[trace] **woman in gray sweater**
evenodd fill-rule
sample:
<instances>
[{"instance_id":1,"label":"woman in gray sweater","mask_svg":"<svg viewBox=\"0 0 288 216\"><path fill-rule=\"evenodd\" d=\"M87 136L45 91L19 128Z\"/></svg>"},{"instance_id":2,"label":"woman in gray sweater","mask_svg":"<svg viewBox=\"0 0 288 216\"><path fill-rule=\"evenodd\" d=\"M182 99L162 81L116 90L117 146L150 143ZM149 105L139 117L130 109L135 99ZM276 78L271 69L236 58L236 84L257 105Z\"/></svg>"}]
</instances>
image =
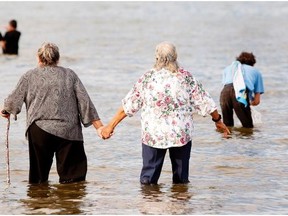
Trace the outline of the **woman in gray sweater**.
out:
<instances>
[{"instance_id":1,"label":"woman in gray sweater","mask_svg":"<svg viewBox=\"0 0 288 216\"><path fill-rule=\"evenodd\" d=\"M93 125L99 133L103 126L96 109L91 100L85 88L75 72L70 69L57 66L60 56L58 47L54 44L50 43L44 43L38 51L38 67L27 72L22 76L13 92L9 95L4 104L4 110L0 113L4 117L9 118L10 114L17 115L21 110L23 103L25 103L27 110L27 128L26 133L29 143L30 166L29 179L29 183L40 183L47 182L53 160L54 154L56 155L57 167L57 171L60 177L59 182L62 183L81 181L85 180L87 171L87 159L84 149L81 123L86 127Z\"/></svg>"}]
</instances>

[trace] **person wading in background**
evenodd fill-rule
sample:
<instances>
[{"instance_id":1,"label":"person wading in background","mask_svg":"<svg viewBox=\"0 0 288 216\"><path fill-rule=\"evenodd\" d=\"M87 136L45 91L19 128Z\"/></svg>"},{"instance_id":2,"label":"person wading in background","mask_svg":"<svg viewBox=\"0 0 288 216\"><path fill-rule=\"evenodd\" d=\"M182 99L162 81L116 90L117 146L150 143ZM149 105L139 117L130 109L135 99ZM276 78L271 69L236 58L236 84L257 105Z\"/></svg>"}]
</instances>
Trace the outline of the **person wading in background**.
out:
<instances>
[{"instance_id":1,"label":"person wading in background","mask_svg":"<svg viewBox=\"0 0 288 216\"><path fill-rule=\"evenodd\" d=\"M220 101L223 118L223 121L226 125L231 127L234 126L233 109L241 122L243 127L248 128L253 128L253 122L252 118L250 105L255 106L260 105L260 95L264 93L264 88L262 76L259 70L252 66L254 66L256 62L255 56L251 53L243 52L236 58L236 62L234 62L230 65L225 68L223 72L223 81L224 86L220 96ZM244 84L245 98L240 98L238 101L236 96L239 92L235 91L235 89L239 83L237 76L244 80Z\"/></svg>"},{"instance_id":2,"label":"person wading in background","mask_svg":"<svg viewBox=\"0 0 288 216\"><path fill-rule=\"evenodd\" d=\"M3 54L14 55L18 55L18 51L19 45L18 45L21 33L15 29L17 29L17 21L15 20L11 20L8 25L6 34L5 34L3 38L0 33L0 41L3 52Z\"/></svg>"}]
</instances>

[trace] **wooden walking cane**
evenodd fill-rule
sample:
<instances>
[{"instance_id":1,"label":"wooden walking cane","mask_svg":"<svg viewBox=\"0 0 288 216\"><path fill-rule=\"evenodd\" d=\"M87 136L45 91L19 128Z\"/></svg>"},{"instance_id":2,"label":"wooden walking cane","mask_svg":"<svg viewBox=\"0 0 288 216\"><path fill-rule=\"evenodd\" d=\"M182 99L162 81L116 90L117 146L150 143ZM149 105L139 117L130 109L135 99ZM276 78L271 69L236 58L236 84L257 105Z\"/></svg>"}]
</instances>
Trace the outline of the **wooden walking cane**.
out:
<instances>
[{"instance_id":1,"label":"wooden walking cane","mask_svg":"<svg viewBox=\"0 0 288 216\"><path fill-rule=\"evenodd\" d=\"M7 183L10 184L10 165L9 150L9 136L10 120L10 116L6 119L8 120L7 124L6 133L6 162L7 178ZM7 111L3 110L2 113L5 114L10 114Z\"/></svg>"}]
</instances>

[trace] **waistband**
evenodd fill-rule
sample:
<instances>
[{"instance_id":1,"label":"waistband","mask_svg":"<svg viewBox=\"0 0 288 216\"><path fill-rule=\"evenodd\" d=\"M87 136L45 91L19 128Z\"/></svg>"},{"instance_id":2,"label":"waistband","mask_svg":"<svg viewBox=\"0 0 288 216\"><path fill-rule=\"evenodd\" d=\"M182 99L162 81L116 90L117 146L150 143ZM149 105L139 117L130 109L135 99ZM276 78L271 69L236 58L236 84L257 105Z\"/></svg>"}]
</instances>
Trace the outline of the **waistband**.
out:
<instances>
[{"instance_id":1,"label":"waistband","mask_svg":"<svg viewBox=\"0 0 288 216\"><path fill-rule=\"evenodd\" d=\"M225 84L224 87L233 87L233 83L228 83L230 84Z\"/></svg>"}]
</instances>

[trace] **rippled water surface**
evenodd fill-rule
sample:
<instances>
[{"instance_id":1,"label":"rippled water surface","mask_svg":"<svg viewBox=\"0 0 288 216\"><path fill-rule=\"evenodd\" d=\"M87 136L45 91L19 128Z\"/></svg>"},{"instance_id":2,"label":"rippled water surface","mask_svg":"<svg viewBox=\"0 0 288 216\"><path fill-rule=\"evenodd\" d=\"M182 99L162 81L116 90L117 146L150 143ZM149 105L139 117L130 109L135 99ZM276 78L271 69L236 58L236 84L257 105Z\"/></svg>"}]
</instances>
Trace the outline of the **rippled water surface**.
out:
<instances>
[{"instance_id":1,"label":"rippled water surface","mask_svg":"<svg viewBox=\"0 0 288 216\"><path fill-rule=\"evenodd\" d=\"M59 45L61 54L61 65L74 69L85 85L105 124L113 116L121 101L138 77L154 64L154 48L160 41L169 40L177 45L180 64L192 72L204 85L218 104L221 87L221 72L242 50L253 51L257 58L256 67L262 71L266 90L257 109L262 115L263 123L258 125L252 130L243 130L238 122L233 130L232 139L224 140L215 130L210 118L195 117L195 132L191 157L189 185L172 185L171 180L171 165L167 154L158 186L143 187L139 183L139 175L141 167L140 116L125 119L118 127L114 137L107 141L102 141L97 137L93 128L84 129L85 145L89 164L87 182L83 183L63 185L58 184L58 177L53 164L48 185L34 186L28 185L28 147L24 136L25 124L25 107L16 122L12 120L10 131L11 186L6 185L5 140L6 120L0 118L0 214L288 214L288 204L288 170L287 155L288 144L287 107L288 33L287 28L288 2L149 2L0 2L0 26L2 34L6 30L2 27L12 18L17 19L22 33L20 44L20 56L16 58L0 55L0 99L1 103L16 84L21 75L28 70L36 66L36 51L43 41L52 41Z\"/></svg>"}]
</instances>

